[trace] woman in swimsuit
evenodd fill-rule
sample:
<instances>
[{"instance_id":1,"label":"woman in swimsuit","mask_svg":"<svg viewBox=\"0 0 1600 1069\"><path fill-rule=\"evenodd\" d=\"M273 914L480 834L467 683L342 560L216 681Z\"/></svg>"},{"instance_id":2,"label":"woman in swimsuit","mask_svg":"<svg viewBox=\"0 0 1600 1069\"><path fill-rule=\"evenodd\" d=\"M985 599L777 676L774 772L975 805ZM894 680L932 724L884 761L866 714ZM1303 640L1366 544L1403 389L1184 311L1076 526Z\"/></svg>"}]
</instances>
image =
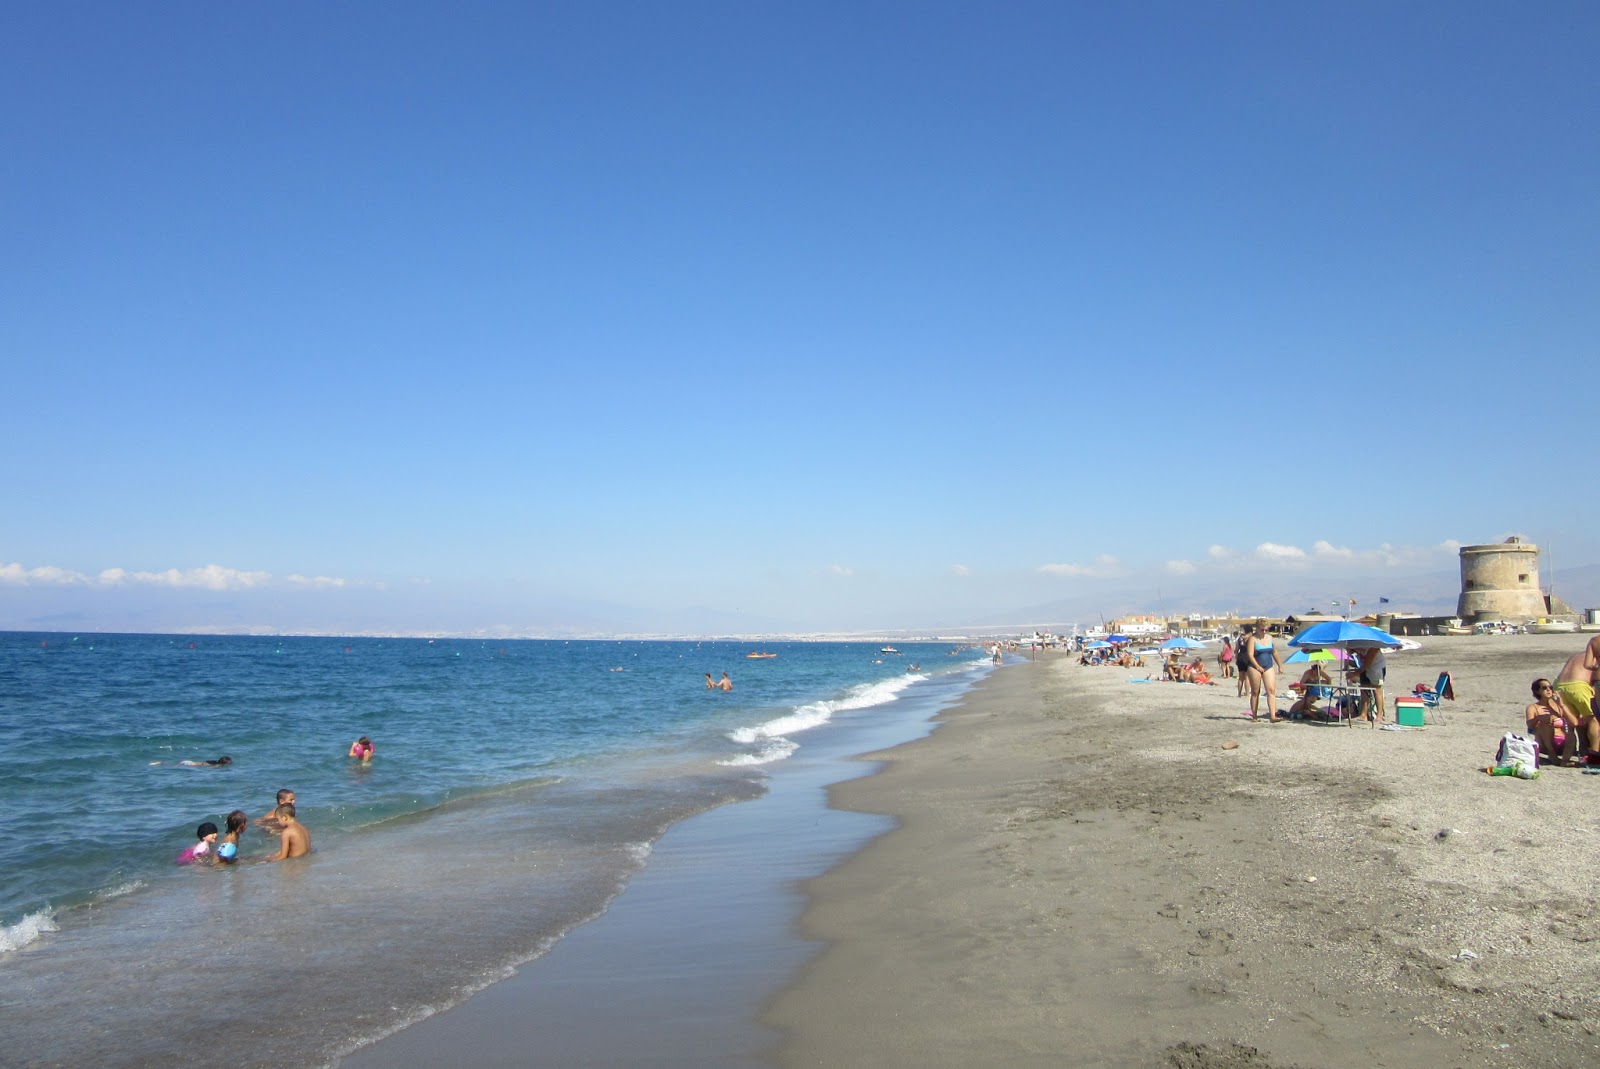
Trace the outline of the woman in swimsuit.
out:
<instances>
[{"instance_id":1,"label":"woman in swimsuit","mask_svg":"<svg viewBox=\"0 0 1600 1069\"><path fill-rule=\"evenodd\" d=\"M1557 764L1567 764L1575 754L1578 741L1578 717L1567 709L1559 693L1549 679L1540 678L1533 681L1531 688L1535 701L1526 707L1525 714L1527 732L1536 737L1543 752Z\"/></svg>"},{"instance_id":2,"label":"woman in swimsuit","mask_svg":"<svg viewBox=\"0 0 1600 1069\"><path fill-rule=\"evenodd\" d=\"M1260 699L1263 691L1267 693L1267 722L1276 723L1284 719L1277 716L1276 695L1278 672L1281 662L1280 652L1267 632L1265 620L1257 620L1254 625L1252 637L1245 643L1250 655L1241 665L1248 675L1251 694L1251 720L1261 719L1259 712Z\"/></svg>"}]
</instances>

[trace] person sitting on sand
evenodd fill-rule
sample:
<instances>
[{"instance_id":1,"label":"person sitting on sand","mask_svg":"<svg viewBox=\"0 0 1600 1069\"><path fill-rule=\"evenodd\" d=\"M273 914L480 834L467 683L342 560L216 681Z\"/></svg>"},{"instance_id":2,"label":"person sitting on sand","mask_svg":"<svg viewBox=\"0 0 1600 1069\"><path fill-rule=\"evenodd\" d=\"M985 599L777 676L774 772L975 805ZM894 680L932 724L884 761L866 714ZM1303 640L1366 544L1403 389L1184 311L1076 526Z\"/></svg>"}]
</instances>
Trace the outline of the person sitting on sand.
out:
<instances>
[{"instance_id":1,"label":"person sitting on sand","mask_svg":"<svg viewBox=\"0 0 1600 1069\"><path fill-rule=\"evenodd\" d=\"M374 745L368 736L363 735L352 744L348 756L358 759L364 763L371 761L375 751Z\"/></svg>"},{"instance_id":2,"label":"person sitting on sand","mask_svg":"<svg viewBox=\"0 0 1600 1069\"><path fill-rule=\"evenodd\" d=\"M1212 677L1206 672L1202 656L1197 655L1194 661L1183 667L1182 672L1183 681L1199 685L1214 685Z\"/></svg>"},{"instance_id":3,"label":"person sitting on sand","mask_svg":"<svg viewBox=\"0 0 1600 1069\"><path fill-rule=\"evenodd\" d=\"M276 794L276 800L273 809L255 821L256 825L270 834L277 834L280 830L276 809L286 803L294 803L296 799L295 792L291 789L280 789Z\"/></svg>"},{"instance_id":4,"label":"person sitting on sand","mask_svg":"<svg viewBox=\"0 0 1600 1069\"><path fill-rule=\"evenodd\" d=\"M277 808L276 815L281 828L280 847L277 853L261 860L265 862L272 862L304 856L311 850L311 839L309 830L296 820L296 806L292 803L285 803Z\"/></svg>"},{"instance_id":5,"label":"person sitting on sand","mask_svg":"<svg viewBox=\"0 0 1600 1069\"><path fill-rule=\"evenodd\" d=\"M1525 710L1526 731L1537 739L1543 755L1556 764L1568 764L1576 753L1579 736L1581 718L1566 706L1562 695L1548 679L1540 678L1533 681L1531 688L1534 700Z\"/></svg>"},{"instance_id":6,"label":"person sitting on sand","mask_svg":"<svg viewBox=\"0 0 1600 1069\"><path fill-rule=\"evenodd\" d=\"M1318 719L1325 718L1326 714L1317 708L1316 702L1332 695L1331 680L1322 663L1318 662L1312 664L1292 687L1300 692L1300 696L1291 706L1289 712L1293 715L1299 715L1308 719Z\"/></svg>"}]
</instances>

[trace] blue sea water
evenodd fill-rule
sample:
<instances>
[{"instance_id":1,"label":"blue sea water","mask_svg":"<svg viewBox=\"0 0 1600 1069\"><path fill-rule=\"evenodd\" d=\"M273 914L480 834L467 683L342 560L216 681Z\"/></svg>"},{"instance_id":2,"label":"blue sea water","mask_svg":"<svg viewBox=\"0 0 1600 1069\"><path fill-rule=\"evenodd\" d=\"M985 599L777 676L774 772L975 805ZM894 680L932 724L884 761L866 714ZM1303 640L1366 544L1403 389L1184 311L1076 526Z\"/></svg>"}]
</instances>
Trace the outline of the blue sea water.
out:
<instances>
[{"instance_id":1,"label":"blue sea water","mask_svg":"<svg viewBox=\"0 0 1600 1069\"><path fill-rule=\"evenodd\" d=\"M0 964L0 1006L7 1019L6 1065L140 1065L204 1063L219 1026L240 1005L272 1007L229 1029L249 1036L248 1051L229 1050L234 1065L320 1065L501 978L601 911L648 859L651 845L671 824L716 805L755 798L798 746L892 716L921 720L987 669L982 653L945 644L912 644L898 657L861 643L784 643L761 646L776 658L746 659L747 643L514 641L25 634L0 634ZM316 849L308 860L259 867L276 842L252 829L239 866L181 868L173 863L203 819L219 824L234 807L262 816L280 787L293 788ZM370 766L345 757L352 739L367 734L378 747ZM62 1028L64 1005L98 1023L94 1029ZM703 673L732 676L733 692L706 691ZM227 754L228 767L182 766Z\"/></svg>"}]
</instances>

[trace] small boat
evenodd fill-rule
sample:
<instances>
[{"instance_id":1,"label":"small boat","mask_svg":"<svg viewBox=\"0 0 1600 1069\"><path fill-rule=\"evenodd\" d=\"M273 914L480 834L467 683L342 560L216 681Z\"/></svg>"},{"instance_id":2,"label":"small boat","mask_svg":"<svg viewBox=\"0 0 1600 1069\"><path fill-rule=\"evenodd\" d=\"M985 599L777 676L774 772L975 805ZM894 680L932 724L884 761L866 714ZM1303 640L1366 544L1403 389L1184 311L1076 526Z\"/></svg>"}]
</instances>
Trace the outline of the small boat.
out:
<instances>
[{"instance_id":1,"label":"small boat","mask_svg":"<svg viewBox=\"0 0 1600 1069\"><path fill-rule=\"evenodd\" d=\"M889 645L882 647L879 652L883 654L894 654L898 655L900 651Z\"/></svg>"},{"instance_id":2,"label":"small boat","mask_svg":"<svg viewBox=\"0 0 1600 1069\"><path fill-rule=\"evenodd\" d=\"M1528 630L1534 634L1569 634L1577 632L1579 625L1574 621L1560 621L1543 618L1528 625Z\"/></svg>"},{"instance_id":3,"label":"small boat","mask_svg":"<svg viewBox=\"0 0 1600 1069\"><path fill-rule=\"evenodd\" d=\"M1467 636L1473 633L1472 628L1465 626L1460 618L1451 618L1434 628L1434 634L1452 636Z\"/></svg>"},{"instance_id":4,"label":"small boat","mask_svg":"<svg viewBox=\"0 0 1600 1069\"><path fill-rule=\"evenodd\" d=\"M750 652L745 655L747 659L768 659L777 657L777 654L773 652Z\"/></svg>"}]
</instances>

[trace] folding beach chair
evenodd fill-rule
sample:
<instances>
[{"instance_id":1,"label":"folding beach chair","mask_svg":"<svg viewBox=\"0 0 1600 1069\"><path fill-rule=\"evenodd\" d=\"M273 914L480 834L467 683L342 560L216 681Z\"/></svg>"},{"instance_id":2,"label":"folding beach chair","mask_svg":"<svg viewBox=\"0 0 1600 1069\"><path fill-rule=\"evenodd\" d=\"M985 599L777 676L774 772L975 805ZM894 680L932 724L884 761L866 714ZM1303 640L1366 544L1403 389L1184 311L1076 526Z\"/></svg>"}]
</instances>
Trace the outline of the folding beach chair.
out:
<instances>
[{"instance_id":1,"label":"folding beach chair","mask_svg":"<svg viewBox=\"0 0 1600 1069\"><path fill-rule=\"evenodd\" d=\"M1453 681L1450 672L1442 672L1431 690L1424 684L1418 684L1414 690L1415 696L1422 699L1430 721L1442 726L1444 722L1441 706L1443 700L1455 701L1456 697L1453 687Z\"/></svg>"}]
</instances>

